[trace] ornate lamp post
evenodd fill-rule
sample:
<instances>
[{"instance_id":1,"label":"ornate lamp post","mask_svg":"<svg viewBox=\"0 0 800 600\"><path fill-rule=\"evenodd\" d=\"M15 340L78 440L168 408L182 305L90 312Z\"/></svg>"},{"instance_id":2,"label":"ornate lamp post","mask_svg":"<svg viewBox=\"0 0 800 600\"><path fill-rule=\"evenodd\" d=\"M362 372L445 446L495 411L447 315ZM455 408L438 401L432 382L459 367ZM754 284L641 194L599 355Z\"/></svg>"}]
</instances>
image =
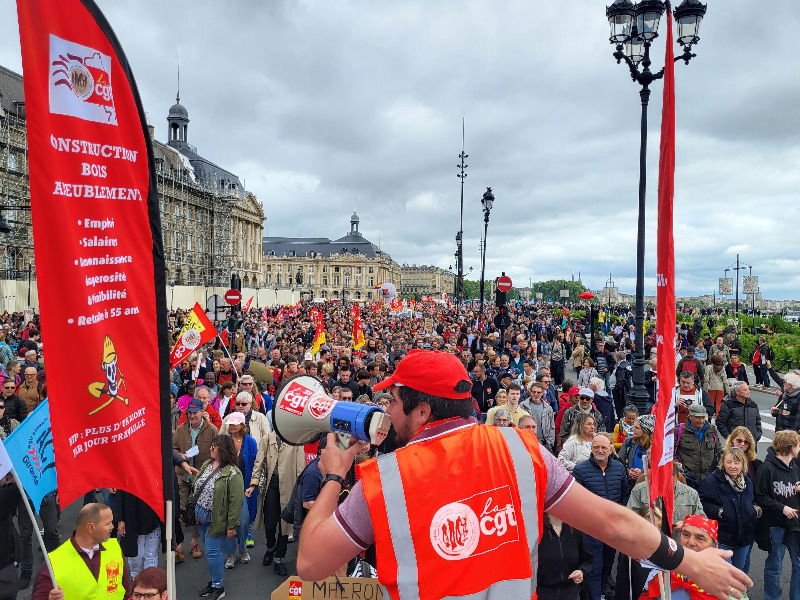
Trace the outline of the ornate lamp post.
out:
<instances>
[{"instance_id":1,"label":"ornate lamp post","mask_svg":"<svg viewBox=\"0 0 800 600\"><path fill-rule=\"evenodd\" d=\"M484 298L484 288L486 245L486 242L488 230L488 224L492 207L495 199L493 195L491 187L487 187L486 191L483 195L481 201L484 217L484 231L482 251L481 262L481 277L479 286L480 292L480 315L483 316Z\"/></svg>"},{"instance_id":2,"label":"ornate lamp post","mask_svg":"<svg viewBox=\"0 0 800 600\"><path fill-rule=\"evenodd\" d=\"M464 151L464 124L462 119L462 150L459 156L460 162L457 166L460 171L457 175L460 179L460 225L459 230L456 235L456 241L457 249L456 254L457 276L455 288L456 304L456 317L458 317L460 310L460 306L464 298L463 246L463 218L464 196L464 181L467 175L465 169L469 166L464 162L468 156Z\"/></svg>"},{"instance_id":3,"label":"ornate lamp post","mask_svg":"<svg viewBox=\"0 0 800 600\"><path fill-rule=\"evenodd\" d=\"M636 4L628 0L617 0L605 9L610 26L610 43L615 46L614 58L620 63L624 60L628 67L633 81L640 85L641 113L639 181L637 244L637 269L635 331L635 347L633 370L633 385L628 398L640 411L645 410L649 399L645 386L643 325L644 321L644 264L645 230L646 168L647 133L647 110L651 91L650 84L663 77L664 68L656 73L651 72L650 48L653 41L658 35L659 22L667 6L662 0L642 0ZM683 53L675 58L676 62L683 59L686 64L696 55L691 52L692 46L699 42L698 30L707 7L698 0L683 0L680 6L676 7L673 12L678 28L677 43L683 48Z\"/></svg>"}]
</instances>

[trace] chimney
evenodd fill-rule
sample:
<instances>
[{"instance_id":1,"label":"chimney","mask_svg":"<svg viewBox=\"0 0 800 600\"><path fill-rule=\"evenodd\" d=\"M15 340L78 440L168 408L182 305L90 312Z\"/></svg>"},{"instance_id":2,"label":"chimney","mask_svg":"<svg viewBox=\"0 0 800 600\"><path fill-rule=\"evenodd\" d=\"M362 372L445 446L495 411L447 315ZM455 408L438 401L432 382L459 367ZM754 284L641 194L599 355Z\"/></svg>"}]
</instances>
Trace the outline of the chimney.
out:
<instances>
[{"instance_id":1,"label":"chimney","mask_svg":"<svg viewBox=\"0 0 800 600\"><path fill-rule=\"evenodd\" d=\"M149 134L151 141L155 141L155 129L153 125L149 124L147 125L149 133Z\"/></svg>"}]
</instances>

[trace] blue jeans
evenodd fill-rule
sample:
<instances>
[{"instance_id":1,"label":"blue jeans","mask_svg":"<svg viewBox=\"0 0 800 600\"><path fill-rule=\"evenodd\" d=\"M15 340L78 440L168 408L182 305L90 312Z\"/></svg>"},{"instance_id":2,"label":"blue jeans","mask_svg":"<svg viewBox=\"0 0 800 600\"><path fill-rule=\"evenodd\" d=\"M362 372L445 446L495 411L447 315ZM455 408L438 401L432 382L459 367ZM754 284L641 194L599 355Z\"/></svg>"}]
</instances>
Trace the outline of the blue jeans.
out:
<instances>
[{"instance_id":1,"label":"blue jeans","mask_svg":"<svg viewBox=\"0 0 800 600\"><path fill-rule=\"evenodd\" d=\"M786 548L789 550L792 567L792 572L790 582L790 592L787 600L800 600L800 555L798 551L797 536L786 537L788 544L783 544L784 529L779 527L770 527L771 549L765 562L764 572L765 592L764 600L779 600L783 598L780 577L782 564Z\"/></svg>"},{"instance_id":2,"label":"blue jeans","mask_svg":"<svg viewBox=\"0 0 800 600\"><path fill-rule=\"evenodd\" d=\"M732 557L724 560L746 573L749 573L751 550L753 545L740 547L731 547L720 544L719 547L722 550L729 550L733 552Z\"/></svg>"},{"instance_id":3,"label":"blue jeans","mask_svg":"<svg viewBox=\"0 0 800 600\"><path fill-rule=\"evenodd\" d=\"M198 523L200 536L204 541L206 558L208 563L209 573L211 580L212 587L218 588L223 586L224 564L225 554L233 551L232 542L226 535L216 536L209 535L210 524L206 523Z\"/></svg>"},{"instance_id":4,"label":"blue jeans","mask_svg":"<svg viewBox=\"0 0 800 600\"><path fill-rule=\"evenodd\" d=\"M616 552L612 547L605 545L601 541L584 534L584 545L587 551L592 557L592 568L588 578L588 586L590 594L592 600L600 600L609 579Z\"/></svg>"},{"instance_id":5,"label":"blue jeans","mask_svg":"<svg viewBox=\"0 0 800 600\"><path fill-rule=\"evenodd\" d=\"M244 553L246 550L246 541L251 529L251 519L248 504L248 499L245 495L243 498L243 504L240 516L240 525L237 531L239 553ZM254 494L259 493L255 489Z\"/></svg>"}]
</instances>

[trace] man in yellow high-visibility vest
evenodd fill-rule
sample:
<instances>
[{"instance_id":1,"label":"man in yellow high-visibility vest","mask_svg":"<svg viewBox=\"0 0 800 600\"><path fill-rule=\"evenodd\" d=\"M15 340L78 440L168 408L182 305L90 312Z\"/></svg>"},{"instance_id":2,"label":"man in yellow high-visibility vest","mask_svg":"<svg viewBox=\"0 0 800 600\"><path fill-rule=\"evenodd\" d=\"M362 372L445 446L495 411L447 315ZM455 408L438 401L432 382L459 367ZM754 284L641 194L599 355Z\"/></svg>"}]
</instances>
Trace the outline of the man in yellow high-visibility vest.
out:
<instances>
[{"instance_id":1,"label":"man in yellow high-visibility vest","mask_svg":"<svg viewBox=\"0 0 800 600\"><path fill-rule=\"evenodd\" d=\"M32 594L32 600L123 600L131 586L130 574L119 544L115 538L109 538L113 527L113 518L111 509L103 503L91 503L84 506L79 513L75 531L70 539L48 554L58 588L54 586L47 568L43 566L37 577Z\"/></svg>"}]
</instances>

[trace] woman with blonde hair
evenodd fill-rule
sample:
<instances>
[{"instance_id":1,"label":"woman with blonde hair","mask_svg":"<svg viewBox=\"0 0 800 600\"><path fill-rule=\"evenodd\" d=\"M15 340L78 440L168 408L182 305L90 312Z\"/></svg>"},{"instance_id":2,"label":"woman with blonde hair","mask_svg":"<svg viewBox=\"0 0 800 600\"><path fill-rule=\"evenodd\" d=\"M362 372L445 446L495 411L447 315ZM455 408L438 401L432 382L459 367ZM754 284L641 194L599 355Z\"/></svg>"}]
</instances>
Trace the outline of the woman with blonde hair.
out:
<instances>
[{"instance_id":1,"label":"woman with blonde hair","mask_svg":"<svg viewBox=\"0 0 800 600\"><path fill-rule=\"evenodd\" d=\"M750 430L743 426L738 426L732 430L725 443L724 449L735 447L742 451L747 460L747 474L753 482L755 482L757 472L763 461L757 458L757 446L754 438Z\"/></svg>"},{"instance_id":2,"label":"woman with blonde hair","mask_svg":"<svg viewBox=\"0 0 800 600\"><path fill-rule=\"evenodd\" d=\"M559 461L564 465L567 470L571 472L577 463L587 460L591 454L591 446L596 430L596 425L594 417L590 414L586 413L578 413L576 417L571 430L571 434L564 444L558 455Z\"/></svg>"},{"instance_id":3,"label":"woman with blonde hair","mask_svg":"<svg viewBox=\"0 0 800 600\"><path fill-rule=\"evenodd\" d=\"M707 517L718 520L718 535L719 549L730 550L734 553L727 561L746 573L749 569L751 548L754 540L756 519L760 517L761 509L755 505L753 481L747 475L747 458L740 448L732 447L723 450L717 467L700 485L699 494Z\"/></svg>"},{"instance_id":4,"label":"woman with blonde hair","mask_svg":"<svg viewBox=\"0 0 800 600\"><path fill-rule=\"evenodd\" d=\"M500 389L496 394L494 400L494 406L503 406L507 404L508 400L508 392L504 389Z\"/></svg>"}]
</instances>

